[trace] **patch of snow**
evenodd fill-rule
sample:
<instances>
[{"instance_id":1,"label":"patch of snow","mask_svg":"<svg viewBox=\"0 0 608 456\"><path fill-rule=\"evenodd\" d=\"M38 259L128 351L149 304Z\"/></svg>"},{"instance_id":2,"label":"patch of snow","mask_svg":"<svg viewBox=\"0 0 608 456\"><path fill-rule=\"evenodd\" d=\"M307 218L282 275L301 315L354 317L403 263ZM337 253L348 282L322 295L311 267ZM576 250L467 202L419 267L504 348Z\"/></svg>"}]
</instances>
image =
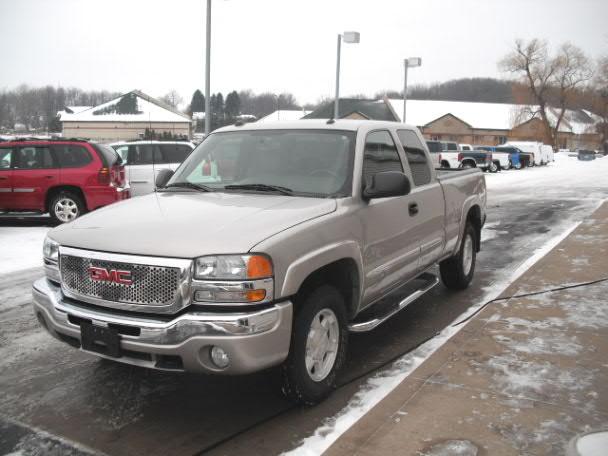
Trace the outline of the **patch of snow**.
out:
<instances>
[{"instance_id":1,"label":"patch of snow","mask_svg":"<svg viewBox=\"0 0 608 456\"><path fill-rule=\"evenodd\" d=\"M468 440L448 440L432 445L428 450L424 450L420 453L420 456L476 456L478 453L478 447Z\"/></svg>"},{"instance_id":2,"label":"patch of snow","mask_svg":"<svg viewBox=\"0 0 608 456\"><path fill-rule=\"evenodd\" d=\"M522 353L535 355L550 354L558 354L568 356L576 356L580 354L583 349L582 345L578 343L576 337L568 336L561 332L559 333L549 333L545 334L521 341L517 341L501 335L494 336L495 340L512 350Z\"/></svg>"},{"instance_id":3,"label":"patch of snow","mask_svg":"<svg viewBox=\"0 0 608 456\"><path fill-rule=\"evenodd\" d=\"M0 227L0 244L2 247L0 250L0 275L21 270L37 267L42 267L42 250L44 238L49 229L48 227Z\"/></svg>"}]
</instances>

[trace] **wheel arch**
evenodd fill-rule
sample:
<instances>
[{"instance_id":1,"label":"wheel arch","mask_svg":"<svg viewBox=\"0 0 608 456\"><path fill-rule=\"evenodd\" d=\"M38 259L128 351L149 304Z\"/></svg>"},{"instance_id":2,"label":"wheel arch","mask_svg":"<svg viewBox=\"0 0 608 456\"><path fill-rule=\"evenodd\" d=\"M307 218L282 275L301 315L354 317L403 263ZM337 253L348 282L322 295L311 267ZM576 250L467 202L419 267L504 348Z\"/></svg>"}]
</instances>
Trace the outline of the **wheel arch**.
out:
<instances>
[{"instance_id":1,"label":"wheel arch","mask_svg":"<svg viewBox=\"0 0 608 456\"><path fill-rule=\"evenodd\" d=\"M72 185L58 185L48 189L46 194L45 201L45 212L48 212L50 209L50 205L53 198L62 191L68 191L73 193L79 196L84 204L86 209L88 210L86 197L85 197L84 193L80 187Z\"/></svg>"}]
</instances>

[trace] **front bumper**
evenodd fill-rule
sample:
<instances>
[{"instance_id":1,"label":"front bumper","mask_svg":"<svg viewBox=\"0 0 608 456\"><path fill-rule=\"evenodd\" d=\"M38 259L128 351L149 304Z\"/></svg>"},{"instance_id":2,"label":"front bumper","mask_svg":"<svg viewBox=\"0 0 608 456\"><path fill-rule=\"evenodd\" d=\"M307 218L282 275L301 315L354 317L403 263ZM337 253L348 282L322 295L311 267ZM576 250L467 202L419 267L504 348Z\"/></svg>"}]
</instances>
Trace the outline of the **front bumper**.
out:
<instances>
[{"instance_id":1,"label":"front bumper","mask_svg":"<svg viewBox=\"0 0 608 456\"><path fill-rule=\"evenodd\" d=\"M119 331L122 356L115 358L93 352L89 353L121 362L145 367L164 370L230 374L243 374L258 371L279 364L286 359L289 349L292 321L292 302L286 301L262 310L235 313L205 312L192 312L183 314L172 319L125 315L105 310L94 310L64 296L59 286L44 278L35 282L33 286L33 306L38 319L51 335L82 350L80 343L80 323L84 321L100 326L109 326ZM221 370L213 364L210 358L211 346L219 346L228 353L230 360L229 366Z\"/></svg>"}]
</instances>

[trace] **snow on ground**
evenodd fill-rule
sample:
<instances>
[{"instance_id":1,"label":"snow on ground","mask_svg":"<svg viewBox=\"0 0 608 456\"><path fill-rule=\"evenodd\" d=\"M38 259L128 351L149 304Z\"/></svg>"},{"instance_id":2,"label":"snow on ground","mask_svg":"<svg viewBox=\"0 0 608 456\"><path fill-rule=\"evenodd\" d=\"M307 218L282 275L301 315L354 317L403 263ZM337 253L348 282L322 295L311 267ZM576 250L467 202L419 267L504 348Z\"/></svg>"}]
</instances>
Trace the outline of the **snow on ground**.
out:
<instances>
[{"instance_id":1,"label":"snow on ground","mask_svg":"<svg viewBox=\"0 0 608 456\"><path fill-rule=\"evenodd\" d=\"M44 239L49 228L48 227L16 226L6 227L0 226L0 275L31 268L42 266L42 248Z\"/></svg>"}]
</instances>

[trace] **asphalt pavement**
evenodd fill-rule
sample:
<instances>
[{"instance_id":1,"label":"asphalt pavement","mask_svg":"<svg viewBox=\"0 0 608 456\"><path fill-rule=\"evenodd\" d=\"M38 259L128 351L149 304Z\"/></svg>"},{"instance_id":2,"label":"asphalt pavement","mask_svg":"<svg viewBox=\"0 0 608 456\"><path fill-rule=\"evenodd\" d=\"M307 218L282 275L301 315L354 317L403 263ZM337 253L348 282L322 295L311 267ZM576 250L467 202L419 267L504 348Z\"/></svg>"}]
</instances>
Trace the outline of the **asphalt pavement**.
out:
<instances>
[{"instance_id":1,"label":"asphalt pavement","mask_svg":"<svg viewBox=\"0 0 608 456\"><path fill-rule=\"evenodd\" d=\"M51 338L39 327L30 307L30 290L32 281L43 274L41 268L0 275L0 454L10 454L28 447L28 454L53 454L47 448L71 448L74 454L94 452L112 455L188 455L201 454L260 455L277 454L292 449L345 406L368 376L400 355L408 352L443 329L473 304L483 300L489 289L500 283L549 239L591 214L608 193L590 181L589 188L571 189L530 196L531 187L514 188L507 195L489 193L487 226L473 284L468 290L454 293L440 285L373 332L351 336L348 361L339 382L342 386L325 402L315 407L293 407L279 394L280 380L277 369L244 377L220 377L160 372L105 361L75 350ZM57 449L54 454L67 454Z\"/></svg>"}]
</instances>

